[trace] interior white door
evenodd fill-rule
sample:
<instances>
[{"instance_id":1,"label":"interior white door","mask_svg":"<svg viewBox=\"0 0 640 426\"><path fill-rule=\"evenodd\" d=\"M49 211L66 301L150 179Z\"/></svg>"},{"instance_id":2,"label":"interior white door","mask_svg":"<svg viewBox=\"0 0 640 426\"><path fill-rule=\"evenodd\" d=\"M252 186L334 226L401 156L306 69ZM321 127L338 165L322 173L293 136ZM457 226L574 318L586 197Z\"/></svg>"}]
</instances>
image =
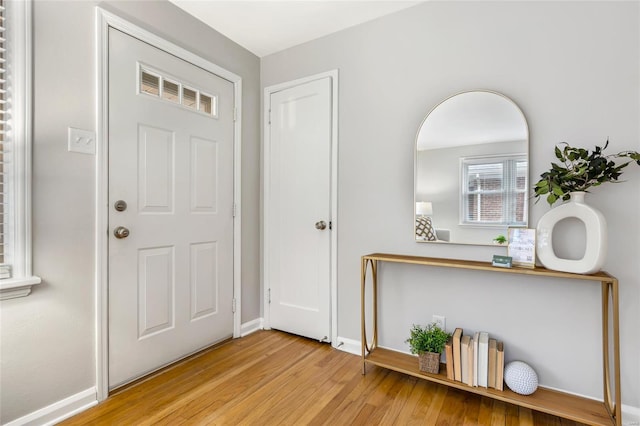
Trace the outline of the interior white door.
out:
<instances>
[{"instance_id":1,"label":"interior white door","mask_svg":"<svg viewBox=\"0 0 640 426\"><path fill-rule=\"evenodd\" d=\"M109 29L109 361L109 388L116 387L232 335L233 325L233 84L200 68L114 29ZM120 226L126 228L130 234L122 233L116 238L115 232ZM124 210L115 206L120 199L127 204Z\"/></svg>"},{"instance_id":2,"label":"interior white door","mask_svg":"<svg viewBox=\"0 0 640 426\"><path fill-rule=\"evenodd\" d=\"M329 342L331 338L330 294L331 260L331 187L332 81L330 76L273 93L270 97L270 123L269 128L267 210L266 224L268 234L266 248L267 278L270 289L269 318L270 327Z\"/></svg>"}]
</instances>

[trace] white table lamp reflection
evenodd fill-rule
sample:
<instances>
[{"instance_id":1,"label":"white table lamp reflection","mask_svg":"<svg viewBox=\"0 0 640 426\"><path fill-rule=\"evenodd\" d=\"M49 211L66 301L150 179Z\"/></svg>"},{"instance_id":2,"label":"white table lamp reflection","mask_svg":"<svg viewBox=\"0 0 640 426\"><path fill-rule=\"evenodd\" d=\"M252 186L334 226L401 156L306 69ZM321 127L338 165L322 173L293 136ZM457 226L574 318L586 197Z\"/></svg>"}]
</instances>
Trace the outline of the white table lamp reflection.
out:
<instances>
[{"instance_id":1,"label":"white table lamp reflection","mask_svg":"<svg viewBox=\"0 0 640 426\"><path fill-rule=\"evenodd\" d=\"M433 209L432 202L417 202L416 205L416 215L421 216L432 216L433 212Z\"/></svg>"},{"instance_id":2,"label":"white table lamp reflection","mask_svg":"<svg viewBox=\"0 0 640 426\"><path fill-rule=\"evenodd\" d=\"M421 241L436 241L437 239L436 233L433 227L431 217L430 217L433 213L433 207L431 202L416 202L416 213L415 228L416 240Z\"/></svg>"}]
</instances>

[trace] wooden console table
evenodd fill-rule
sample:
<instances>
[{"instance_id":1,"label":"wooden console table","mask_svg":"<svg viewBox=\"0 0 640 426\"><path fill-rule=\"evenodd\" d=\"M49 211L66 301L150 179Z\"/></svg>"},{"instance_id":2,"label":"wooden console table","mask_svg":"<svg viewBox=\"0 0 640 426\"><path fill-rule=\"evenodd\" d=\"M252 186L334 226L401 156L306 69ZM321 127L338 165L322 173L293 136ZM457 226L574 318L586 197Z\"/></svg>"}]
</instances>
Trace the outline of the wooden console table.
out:
<instances>
[{"instance_id":1,"label":"wooden console table","mask_svg":"<svg viewBox=\"0 0 640 426\"><path fill-rule=\"evenodd\" d=\"M602 271L591 275L583 275L554 271L538 267L533 269L492 267L490 263L482 262L376 253L363 256L361 260L361 330L363 374L366 374L366 363L375 365L459 389L590 425L621 425L621 405L619 353L619 302L618 279ZM417 359L413 356L378 347L378 307L377 292L378 280L377 275L379 262L386 262L483 271L491 273L514 274L601 282L602 316L602 344L604 401L598 401L540 387L534 394L527 396L516 394L505 387L504 391L479 387L470 387L461 382L449 380L442 366L440 375L419 372ZM372 283L372 318L373 333L371 342L367 341L365 322L365 296L367 273L369 266ZM612 319L612 333L609 332L609 322L610 308ZM609 356L611 341L613 345L613 359ZM611 378L611 367L613 367L613 393Z\"/></svg>"}]
</instances>

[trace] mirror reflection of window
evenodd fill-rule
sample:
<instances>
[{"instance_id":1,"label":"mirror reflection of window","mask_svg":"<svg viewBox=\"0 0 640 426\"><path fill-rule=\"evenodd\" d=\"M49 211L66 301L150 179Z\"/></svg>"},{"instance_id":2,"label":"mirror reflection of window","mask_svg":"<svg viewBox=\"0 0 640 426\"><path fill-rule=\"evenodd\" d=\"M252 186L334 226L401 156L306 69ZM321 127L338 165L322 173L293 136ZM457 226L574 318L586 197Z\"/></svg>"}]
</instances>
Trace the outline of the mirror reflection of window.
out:
<instances>
[{"instance_id":1,"label":"mirror reflection of window","mask_svg":"<svg viewBox=\"0 0 640 426\"><path fill-rule=\"evenodd\" d=\"M468 225L488 225L525 226L527 221L527 199L526 195L528 168L526 154L512 156L498 157L462 158L461 197L461 206L460 223Z\"/></svg>"}]
</instances>

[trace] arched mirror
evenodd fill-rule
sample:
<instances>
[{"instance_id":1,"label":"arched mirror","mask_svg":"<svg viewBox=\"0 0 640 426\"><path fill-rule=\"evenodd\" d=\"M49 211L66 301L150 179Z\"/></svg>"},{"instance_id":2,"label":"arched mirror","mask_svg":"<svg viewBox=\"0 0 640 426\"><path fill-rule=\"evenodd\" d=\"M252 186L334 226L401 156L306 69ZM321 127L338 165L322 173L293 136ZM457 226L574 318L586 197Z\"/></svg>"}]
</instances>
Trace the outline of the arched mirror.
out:
<instances>
[{"instance_id":1,"label":"arched mirror","mask_svg":"<svg viewBox=\"0 0 640 426\"><path fill-rule=\"evenodd\" d=\"M501 94L489 91L478 90L460 93L444 100L427 115L417 133L415 157L415 197L414 202L415 226L414 239L421 242L491 245L498 235L506 235L508 227L528 227L528 148L529 136L527 122L521 110L512 100Z\"/></svg>"}]
</instances>

